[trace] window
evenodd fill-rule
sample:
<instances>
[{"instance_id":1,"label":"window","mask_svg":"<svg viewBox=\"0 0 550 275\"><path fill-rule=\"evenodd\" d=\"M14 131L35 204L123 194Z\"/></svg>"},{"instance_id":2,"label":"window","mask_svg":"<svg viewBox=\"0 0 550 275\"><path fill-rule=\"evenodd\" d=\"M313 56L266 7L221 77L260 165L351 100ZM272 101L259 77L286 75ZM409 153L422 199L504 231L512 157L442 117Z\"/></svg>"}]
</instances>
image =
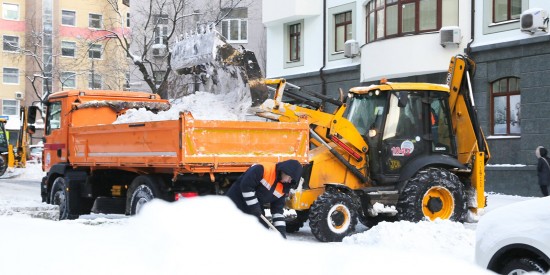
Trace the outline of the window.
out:
<instances>
[{"instance_id":1,"label":"window","mask_svg":"<svg viewBox=\"0 0 550 275\"><path fill-rule=\"evenodd\" d=\"M102 47L100 44L91 44L89 50L89 58L94 59L101 59Z\"/></svg>"},{"instance_id":2,"label":"window","mask_svg":"<svg viewBox=\"0 0 550 275\"><path fill-rule=\"evenodd\" d=\"M2 6L2 13L3 19L12 20L19 20L19 7L17 4L3 3Z\"/></svg>"},{"instance_id":3,"label":"window","mask_svg":"<svg viewBox=\"0 0 550 275\"><path fill-rule=\"evenodd\" d=\"M76 42L64 41L62 41L61 44L61 55L65 57L75 57L76 46Z\"/></svg>"},{"instance_id":4,"label":"window","mask_svg":"<svg viewBox=\"0 0 550 275\"><path fill-rule=\"evenodd\" d=\"M102 77L100 74L94 73L90 73L88 76L88 85L89 89L101 89L102 87Z\"/></svg>"},{"instance_id":5,"label":"window","mask_svg":"<svg viewBox=\"0 0 550 275\"><path fill-rule=\"evenodd\" d=\"M60 79L62 88L76 88L76 74L73 72L62 72L61 75Z\"/></svg>"},{"instance_id":6,"label":"window","mask_svg":"<svg viewBox=\"0 0 550 275\"><path fill-rule=\"evenodd\" d=\"M248 12L247 8L234 8L232 9L222 9L222 14L227 14L226 19L221 21L221 33L229 42L234 43L247 43L248 21Z\"/></svg>"},{"instance_id":7,"label":"window","mask_svg":"<svg viewBox=\"0 0 550 275\"><path fill-rule=\"evenodd\" d=\"M3 68L3 83L6 84L19 84L19 69L15 68Z\"/></svg>"},{"instance_id":8,"label":"window","mask_svg":"<svg viewBox=\"0 0 550 275\"><path fill-rule=\"evenodd\" d=\"M98 29L102 28L102 15L98 14L89 14L89 28Z\"/></svg>"},{"instance_id":9,"label":"window","mask_svg":"<svg viewBox=\"0 0 550 275\"><path fill-rule=\"evenodd\" d=\"M15 52L19 50L19 38L20 37L16 36L3 35L3 51L11 52Z\"/></svg>"},{"instance_id":10,"label":"window","mask_svg":"<svg viewBox=\"0 0 550 275\"><path fill-rule=\"evenodd\" d=\"M492 122L492 131L494 135L502 135L521 134L520 121L521 117L520 116L521 100L519 86L519 78L513 77L505 78L496 81L491 84L492 112L491 120Z\"/></svg>"},{"instance_id":11,"label":"window","mask_svg":"<svg viewBox=\"0 0 550 275\"><path fill-rule=\"evenodd\" d=\"M449 26L458 25L458 0L371 0L366 5L366 31L367 43L373 42L378 40L426 32L435 32L444 26Z\"/></svg>"},{"instance_id":12,"label":"window","mask_svg":"<svg viewBox=\"0 0 550 275\"><path fill-rule=\"evenodd\" d=\"M62 25L73 26L77 25L76 24L76 15L75 11L62 10Z\"/></svg>"},{"instance_id":13,"label":"window","mask_svg":"<svg viewBox=\"0 0 550 275\"><path fill-rule=\"evenodd\" d=\"M346 12L337 14L334 15L335 29L335 52L339 52L344 51L344 44L347 40L352 39L352 14L351 10Z\"/></svg>"},{"instance_id":14,"label":"window","mask_svg":"<svg viewBox=\"0 0 550 275\"><path fill-rule=\"evenodd\" d=\"M56 101L58 102L54 102L50 103L47 109L47 114L46 131L46 135L52 134L52 130L59 129L60 127L62 117L61 114L61 101Z\"/></svg>"},{"instance_id":15,"label":"window","mask_svg":"<svg viewBox=\"0 0 550 275\"><path fill-rule=\"evenodd\" d=\"M130 14L128 11L126 18L126 27L130 27Z\"/></svg>"},{"instance_id":16,"label":"window","mask_svg":"<svg viewBox=\"0 0 550 275\"><path fill-rule=\"evenodd\" d=\"M154 21L156 25L156 26L154 30L154 43L157 44L165 44L166 42L167 37L168 33L168 15L166 14L161 14L159 15L155 15L154 17Z\"/></svg>"},{"instance_id":17,"label":"window","mask_svg":"<svg viewBox=\"0 0 550 275\"><path fill-rule=\"evenodd\" d=\"M297 23L289 26L289 48L289 54L290 52L289 60L292 61L300 61L300 51L301 29L301 23Z\"/></svg>"},{"instance_id":18,"label":"window","mask_svg":"<svg viewBox=\"0 0 550 275\"><path fill-rule=\"evenodd\" d=\"M16 115L18 114L17 109L18 111L18 104L17 100L11 100L6 99L2 100L2 115Z\"/></svg>"},{"instance_id":19,"label":"window","mask_svg":"<svg viewBox=\"0 0 550 275\"><path fill-rule=\"evenodd\" d=\"M521 0L494 0L493 9L493 21L494 23L512 20L519 19L522 11Z\"/></svg>"}]
</instances>

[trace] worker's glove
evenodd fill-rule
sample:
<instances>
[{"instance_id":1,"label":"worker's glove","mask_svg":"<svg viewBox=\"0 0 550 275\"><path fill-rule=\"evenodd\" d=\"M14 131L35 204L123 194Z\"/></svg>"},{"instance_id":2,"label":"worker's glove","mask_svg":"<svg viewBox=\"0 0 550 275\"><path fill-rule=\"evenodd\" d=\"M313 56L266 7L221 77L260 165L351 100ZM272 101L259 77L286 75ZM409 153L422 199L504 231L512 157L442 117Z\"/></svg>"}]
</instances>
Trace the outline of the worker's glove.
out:
<instances>
[{"instance_id":1,"label":"worker's glove","mask_svg":"<svg viewBox=\"0 0 550 275\"><path fill-rule=\"evenodd\" d=\"M249 206L249 212L250 214L255 216L259 218L262 214L263 216L263 211L260 205L258 204L254 204L256 205Z\"/></svg>"},{"instance_id":2,"label":"worker's glove","mask_svg":"<svg viewBox=\"0 0 550 275\"><path fill-rule=\"evenodd\" d=\"M286 238L286 227L282 226L280 226L276 227L276 228L285 240Z\"/></svg>"}]
</instances>

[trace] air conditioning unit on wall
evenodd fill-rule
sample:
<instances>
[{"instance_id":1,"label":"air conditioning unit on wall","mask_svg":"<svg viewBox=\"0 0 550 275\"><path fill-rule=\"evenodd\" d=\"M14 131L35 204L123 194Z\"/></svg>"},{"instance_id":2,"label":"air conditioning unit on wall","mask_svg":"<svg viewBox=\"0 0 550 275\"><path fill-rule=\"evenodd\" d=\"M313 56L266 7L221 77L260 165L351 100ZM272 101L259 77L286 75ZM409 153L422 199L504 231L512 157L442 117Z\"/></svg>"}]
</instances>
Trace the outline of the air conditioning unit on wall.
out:
<instances>
[{"instance_id":1,"label":"air conditioning unit on wall","mask_svg":"<svg viewBox=\"0 0 550 275\"><path fill-rule=\"evenodd\" d=\"M348 58L352 58L359 55L360 54L360 50L359 43L355 40L351 39L346 41L344 47L344 56Z\"/></svg>"},{"instance_id":2,"label":"air conditioning unit on wall","mask_svg":"<svg viewBox=\"0 0 550 275\"><path fill-rule=\"evenodd\" d=\"M462 38L461 35L461 31L459 27L457 26L448 26L446 27L442 27L440 30L440 44L442 47L446 47L449 45L454 45L458 47L460 43Z\"/></svg>"},{"instance_id":3,"label":"air conditioning unit on wall","mask_svg":"<svg viewBox=\"0 0 550 275\"><path fill-rule=\"evenodd\" d=\"M20 100L22 100L24 97L23 93L21 92L15 92L15 99Z\"/></svg>"},{"instance_id":4,"label":"air conditioning unit on wall","mask_svg":"<svg viewBox=\"0 0 550 275\"><path fill-rule=\"evenodd\" d=\"M164 57L166 54L166 48L164 45L160 44L157 44L160 46L155 45L153 46L152 51L152 55L155 57Z\"/></svg>"},{"instance_id":5,"label":"air conditioning unit on wall","mask_svg":"<svg viewBox=\"0 0 550 275\"><path fill-rule=\"evenodd\" d=\"M533 34L538 31L542 31L546 32L548 29L548 23L549 17L547 11L540 8L534 8L526 10L522 13L520 18L521 32L527 32Z\"/></svg>"}]
</instances>

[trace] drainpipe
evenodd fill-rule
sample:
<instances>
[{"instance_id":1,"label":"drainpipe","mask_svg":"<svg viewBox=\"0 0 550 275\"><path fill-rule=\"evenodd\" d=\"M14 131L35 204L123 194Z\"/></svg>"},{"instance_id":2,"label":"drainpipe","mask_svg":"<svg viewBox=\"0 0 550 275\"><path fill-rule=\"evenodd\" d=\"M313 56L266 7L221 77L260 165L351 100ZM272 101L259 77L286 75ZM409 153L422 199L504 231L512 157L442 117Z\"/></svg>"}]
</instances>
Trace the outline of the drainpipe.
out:
<instances>
[{"instance_id":1,"label":"drainpipe","mask_svg":"<svg viewBox=\"0 0 550 275\"><path fill-rule=\"evenodd\" d=\"M469 57L470 56L471 50L471 45L474 41L475 35L474 31L475 31L474 25L475 21L475 0L471 0L471 39L469 43L467 44L466 53Z\"/></svg>"},{"instance_id":2,"label":"drainpipe","mask_svg":"<svg viewBox=\"0 0 550 275\"><path fill-rule=\"evenodd\" d=\"M326 13L327 5L327 1L323 0L323 52L322 50L323 60L322 66L319 70L321 81L321 91L322 95L326 96L327 95L326 86L326 81L323 69L326 67L327 42L326 35L327 37L326 28L326 23L327 25L326 19L327 15Z\"/></svg>"}]
</instances>

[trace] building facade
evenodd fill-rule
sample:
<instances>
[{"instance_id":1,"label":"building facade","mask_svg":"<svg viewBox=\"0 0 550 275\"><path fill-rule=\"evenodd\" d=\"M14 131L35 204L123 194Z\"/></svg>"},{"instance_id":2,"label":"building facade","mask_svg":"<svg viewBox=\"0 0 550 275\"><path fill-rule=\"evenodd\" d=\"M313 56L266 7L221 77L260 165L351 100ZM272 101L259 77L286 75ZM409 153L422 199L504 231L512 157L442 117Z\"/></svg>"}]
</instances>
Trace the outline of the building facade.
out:
<instances>
[{"instance_id":1,"label":"building facade","mask_svg":"<svg viewBox=\"0 0 550 275\"><path fill-rule=\"evenodd\" d=\"M118 43L112 34L118 34L130 31L125 25L125 19L112 6L117 6L123 11L127 9L122 0L112 1L62 0L4 0L1 9L0 30L3 47L0 56L0 63L2 67L2 81L0 85L0 95L2 107L2 115L8 118L7 128L12 134L10 140L15 140L19 126L19 107L31 105L43 106L39 103L50 93L61 90L72 89L124 89L128 67L125 53L120 50ZM33 144L40 139L41 134L37 133Z\"/></svg>"},{"instance_id":2,"label":"building facade","mask_svg":"<svg viewBox=\"0 0 550 275\"><path fill-rule=\"evenodd\" d=\"M445 83L450 59L453 55L467 53L477 62L477 70L473 82L476 107L482 128L488 139L492 157L487 168L487 190L522 195L539 195L535 168L536 160L534 151L537 146L550 146L549 131L543 126L549 122L545 106L550 97L547 77L549 52L548 20L541 22L547 29L524 33L520 25L520 15L530 9L537 8L550 12L550 2L539 0L493 0L471 1L447 0L372 0L368 1L326 0L309 1L285 0L281 1L264 1L263 19L267 29L267 77L282 77L304 89L322 93L334 98L338 97L340 87L345 91L353 86L368 85L385 78L391 81L403 81Z\"/></svg>"}]
</instances>

